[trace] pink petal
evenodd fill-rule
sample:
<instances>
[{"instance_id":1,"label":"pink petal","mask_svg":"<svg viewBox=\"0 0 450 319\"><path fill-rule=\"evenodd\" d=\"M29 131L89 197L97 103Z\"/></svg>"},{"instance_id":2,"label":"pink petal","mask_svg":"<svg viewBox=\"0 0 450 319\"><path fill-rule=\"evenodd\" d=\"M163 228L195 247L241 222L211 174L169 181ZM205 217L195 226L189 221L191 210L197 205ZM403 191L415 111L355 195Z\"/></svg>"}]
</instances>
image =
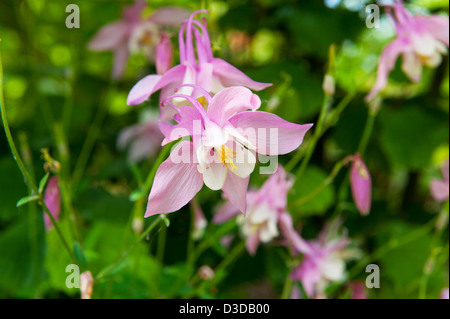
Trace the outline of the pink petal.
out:
<instances>
[{"instance_id":1,"label":"pink petal","mask_svg":"<svg viewBox=\"0 0 450 319\"><path fill-rule=\"evenodd\" d=\"M127 100L127 105L136 105L141 103L148 99L152 93L156 91L155 88L158 83L162 77L161 75L148 75L135 84L129 93Z\"/></svg>"},{"instance_id":2,"label":"pink petal","mask_svg":"<svg viewBox=\"0 0 450 319\"><path fill-rule=\"evenodd\" d=\"M306 133L313 125L309 124L300 125L288 122L274 114L260 111L254 112L242 112L235 115L229 120L232 125L238 129L242 129L245 137L245 131L249 129L250 134L252 131L257 135L249 136L249 139L252 144L257 146L257 152L266 155L276 155L289 153L300 146Z\"/></svg>"},{"instance_id":3,"label":"pink petal","mask_svg":"<svg viewBox=\"0 0 450 319\"><path fill-rule=\"evenodd\" d=\"M371 179L370 173L365 164L359 155L360 154L356 154L351 167L350 178L351 187L353 198L358 209L362 215L366 215L369 213L371 205L371 194L372 190Z\"/></svg>"},{"instance_id":4,"label":"pink petal","mask_svg":"<svg viewBox=\"0 0 450 319\"><path fill-rule=\"evenodd\" d=\"M162 145L164 145L185 136L191 136L195 138L197 137L201 137L202 129L202 117L196 109L190 106L181 106L179 112L179 123L176 125L171 125L167 123L160 121L159 126L165 138Z\"/></svg>"},{"instance_id":5,"label":"pink petal","mask_svg":"<svg viewBox=\"0 0 450 319\"><path fill-rule=\"evenodd\" d=\"M214 96L208 108L207 113L209 118L216 122L219 126L223 126L230 118L238 112L246 110L255 110L259 108L261 104L261 101L259 97L248 89L244 87L230 87L222 90Z\"/></svg>"},{"instance_id":6,"label":"pink petal","mask_svg":"<svg viewBox=\"0 0 450 319\"><path fill-rule=\"evenodd\" d=\"M442 180L435 179L431 181L431 193L433 198L438 202L443 202L449 199L449 183Z\"/></svg>"},{"instance_id":7,"label":"pink petal","mask_svg":"<svg viewBox=\"0 0 450 319\"><path fill-rule=\"evenodd\" d=\"M412 50L411 44L407 38L397 38L390 43L386 46L381 54L378 66L377 77L376 83L370 92L366 97L366 101L370 101L383 89L384 89L388 81L389 74L394 67L397 59L400 54Z\"/></svg>"},{"instance_id":8,"label":"pink petal","mask_svg":"<svg viewBox=\"0 0 450 319\"><path fill-rule=\"evenodd\" d=\"M238 177L238 176L232 173L228 174L222 189L226 197L230 202L244 214L245 214L246 210L246 197L248 186L249 181L249 177L245 178Z\"/></svg>"},{"instance_id":9,"label":"pink petal","mask_svg":"<svg viewBox=\"0 0 450 319\"><path fill-rule=\"evenodd\" d=\"M209 92L211 91L212 83L212 77L213 67L211 63L203 63L198 66L198 72L196 82L197 86L198 85L206 91Z\"/></svg>"},{"instance_id":10,"label":"pink petal","mask_svg":"<svg viewBox=\"0 0 450 319\"><path fill-rule=\"evenodd\" d=\"M47 184L44 195L44 203L48 208L55 220L59 219L61 204L61 198L59 185L58 181L58 177L50 177ZM48 216L44 211L44 220L46 229L52 228L53 224Z\"/></svg>"},{"instance_id":11,"label":"pink petal","mask_svg":"<svg viewBox=\"0 0 450 319\"><path fill-rule=\"evenodd\" d=\"M155 214L166 213L177 211L185 205L199 192L203 185L202 175L197 171L197 164L192 162L188 163L174 163L171 156L166 161L161 164L157 171L149 197L145 217L151 216ZM188 141L181 141L172 152L177 152L181 148L188 148L192 151L192 143Z\"/></svg>"},{"instance_id":12,"label":"pink petal","mask_svg":"<svg viewBox=\"0 0 450 319\"><path fill-rule=\"evenodd\" d=\"M156 52L156 64L157 74L161 75L165 73L172 67L173 53L173 46L171 41L169 37L166 32L163 32L160 40L157 45Z\"/></svg>"},{"instance_id":13,"label":"pink petal","mask_svg":"<svg viewBox=\"0 0 450 319\"><path fill-rule=\"evenodd\" d=\"M230 202L228 201L223 204L215 215L213 219L213 223L218 224L223 223L227 221L238 214L240 212L238 208Z\"/></svg>"},{"instance_id":14,"label":"pink petal","mask_svg":"<svg viewBox=\"0 0 450 319\"><path fill-rule=\"evenodd\" d=\"M163 26L176 26L180 24L189 17L189 11L176 7L163 7L154 11L152 15L147 19L156 24Z\"/></svg>"},{"instance_id":15,"label":"pink petal","mask_svg":"<svg viewBox=\"0 0 450 319\"><path fill-rule=\"evenodd\" d=\"M125 7L123 11L123 15L124 19L131 23L137 22L141 19L141 15L143 11L147 6L147 2L144 0L137 0L131 5Z\"/></svg>"},{"instance_id":16,"label":"pink petal","mask_svg":"<svg viewBox=\"0 0 450 319\"><path fill-rule=\"evenodd\" d=\"M278 221L280 229L283 235L288 241L290 245L294 248L296 252L300 252L304 254L308 254L312 252L310 245L294 230L292 219L289 213L285 212L279 214Z\"/></svg>"},{"instance_id":17,"label":"pink petal","mask_svg":"<svg viewBox=\"0 0 450 319\"><path fill-rule=\"evenodd\" d=\"M248 236L246 240L246 247L249 254L253 256L255 255L260 242L260 237L259 230L260 232L259 228L256 232Z\"/></svg>"},{"instance_id":18,"label":"pink petal","mask_svg":"<svg viewBox=\"0 0 450 319\"><path fill-rule=\"evenodd\" d=\"M442 174L444 178L444 181L449 182L449 160L447 159L444 163L441 168Z\"/></svg>"},{"instance_id":19,"label":"pink petal","mask_svg":"<svg viewBox=\"0 0 450 319\"><path fill-rule=\"evenodd\" d=\"M265 83L257 82L251 79L241 71L235 67L221 59L217 58L213 58L211 62L213 65L214 75L218 77L223 85L227 87L232 86L243 86L253 90L258 91L266 88L272 85L271 83Z\"/></svg>"},{"instance_id":20,"label":"pink petal","mask_svg":"<svg viewBox=\"0 0 450 319\"><path fill-rule=\"evenodd\" d=\"M98 51L113 50L123 42L125 41L126 34L128 28L126 23L122 21L119 21L103 26L88 44L89 49L94 51Z\"/></svg>"},{"instance_id":21,"label":"pink petal","mask_svg":"<svg viewBox=\"0 0 450 319\"><path fill-rule=\"evenodd\" d=\"M430 33L433 37L445 44L448 48L449 44L449 18L434 15L430 16L416 16L415 19L423 29Z\"/></svg>"}]
</instances>

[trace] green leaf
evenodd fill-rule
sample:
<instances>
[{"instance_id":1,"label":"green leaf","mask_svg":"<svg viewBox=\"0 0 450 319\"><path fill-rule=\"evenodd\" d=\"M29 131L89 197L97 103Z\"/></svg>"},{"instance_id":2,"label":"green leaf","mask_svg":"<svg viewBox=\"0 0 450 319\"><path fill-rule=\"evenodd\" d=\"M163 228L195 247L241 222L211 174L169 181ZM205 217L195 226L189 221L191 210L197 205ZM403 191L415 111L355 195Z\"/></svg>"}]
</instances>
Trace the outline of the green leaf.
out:
<instances>
[{"instance_id":1,"label":"green leaf","mask_svg":"<svg viewBox=\"0 0 450 319\"><path fill-rule=\"evenodd\" d=\"M23 205L33 201L36 201L40 198L36 195L30 195L25 197L24 197L19 200L16 205L16 207L19 207Z\"/></svg>"},{"instance_id":2,"label":"green leaf","mask_svg":"<svg viewBox=\"0 0 450 319\"><path fill-rule=\"evenodd\" d=\"M39 194L42 194L46 184L47 184L48 178L49 180L50 173L47 172L42 178L39 183Z\"/></svg>"},{"instance_id":3,"label":"green leaf","mask_svg":"<svg viewBox=\"0 0 450 319\"><path fill-rule=\"evenodd\" d=\"M420 169L429 163L434 149L443 143L448 142L448 131L449 129L448 116L444 117L439 114L435 114L423 107L410 106L406 106L402 109L384 108L380 113L380 118L382 126L380 137L382 147L394 168L405 169Z\"/></svg>"}]
</instances>

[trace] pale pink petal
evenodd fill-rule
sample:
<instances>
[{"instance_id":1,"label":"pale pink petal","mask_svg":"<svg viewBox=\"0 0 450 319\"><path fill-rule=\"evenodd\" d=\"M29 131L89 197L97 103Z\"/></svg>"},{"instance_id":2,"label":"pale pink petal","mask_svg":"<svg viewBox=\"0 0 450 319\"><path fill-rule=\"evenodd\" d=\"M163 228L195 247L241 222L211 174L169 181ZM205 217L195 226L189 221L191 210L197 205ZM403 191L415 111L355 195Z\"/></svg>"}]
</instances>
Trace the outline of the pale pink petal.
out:
<instances>
[{"instance_id":1,"label":"pale pink petal","mask_svg":"<svg viewBox=\"0 0 450 319\"><path fill-rule=\"evenodd\" d=\"M231 202L227 201L220 207L218 211L215 215L213 219L213 223L218 224L223 223L227 221L240 213L239 209L233 204Z\"/></svg>"},{"instance_id":2,"label":"pale pink petal","mask_svg":"<svg viewBox=\"0 0 450 319\"><path fill-rule=\"evenodd\" d=\"M449 182L449 160L447 159L442 166L441 169L442 174L444 178L444 181Z\"/></svg>"},{"instance_id":3,"label":"pale pink petal","mask_svg":"<svg viewBox=\"0 0 450 319\"><path fill-rule=\"evenodd\" d=\"M305 133L314 125L308 124L301 125L288 122L274 114L260 111L254 112L242 112L235 115L228 121L235 127L245 131L249 129L249 132L253 131L256 135L252 137L250 135L249 139L251 143L257 146L257 152L266 155L279 155L288 153L296 149L302 144Z\"/></svg>"},{"instance_id":4,"label":"pale pink petal","mask_svg":"<svg viewBox=\"0 0 450 319\"><path fill-rule=\"evenodd\" d=\"M153 75L153 74L145 77L135 84L129 93L127 100L127 105L136 105L141 103L148 99L155 90L157 83L161 80L162 76L160 75Z\"/></svg>"},{"instance_id":5,"label":"pale pink petal","mask_svg":"<svg viewBox=\"0 0 450 319\"><path fill-rule=\"evenodd\" d=\"M443 43L448 47L449 45L449 17L443 17L435 15L431 16L416 16L415 19L418 22L422 29L426 30L429 33L435 38Z\"/></svg>"},{"instance_id":6,"label":"pale pink petal","mask_svg":"<svg viewBox=\"0 0 450 319\"><path fill-rule=\"evenodd\" d=\"M255 255L260 242L260 233L259 235L260 230L258 229L256 232L248 236L246 240L246 247L249 254L253 256Z\"/></svg>"},{"instance_id":7,"label":"pale pink petal","mask_svg":"<svg viewBox=\"0 0 450 319\"><path fill-rule=\"evenodd\" d=\"M197 75L196 84L205 90L205 91L210 92L212 87L212 77L213 67L211 63L203 63L198 66L198 71Z\"/></svg>"},{"instance_id":8,"label":"pale pink petal","mask_svg":"<svg viewBox=\"0 0 450 319\"><path fill-rule=\"evenodd\" d=\"M123 11L123 18L129 22L130 23L135 23L141 20L141 15L143 11L147 6L147 2L144 0L137 0L131 5L125 7Z\"/></svg>"},{"instance_id":9,"label":"pale pink petal","mask_svg":"<svg viewBox=\"0 0 450 319\"><path fill-rule=\"evenodd\" d=\"M289 213L285 212L279 214L278 221L280 229L283 235L288 241L289 245L293 247L296 252L300 252L304 254L308 254L312 252L310 245L294 230L292 219Z\"/></svg>"},{"instance_id":10,"label":"pale pink petal","mask_svg":"<svg viewBox=\"0 0 450 319\"><path fill-rule=\"evenodd\" d=\"M147 19L156 24L163 26L176 26L180 24L185 20L188 19L190 13L186 10L181 8L175 7L161 7L153 12L151 16Z\"/></svg>"},{"instance_id":11,"label":"pale pink petal","mask_svg":"<svg viewBox=\"0 0 450 319\"><path fill-rule=\"evenodd\" d=\"M443 202L449 199L449 183L442 180L436 179L435 179L431 181L431 193L434 199L438 202Z\"/></svg>"},{"instance_id":12,"label":"pale pink petal","mask_svg":"<svg viewBox=\"0 0 450 319\"><path fill-rule=\"evenodd\" d=\"M265 83L257 82L251 79L241 71L235 67L221 59L215 58L210 61L213 65L213 74L219 78L221 83L226 87L233 86L243 86L253 90L258 91L266 88L272 85L271 83Z\"/></svg>"},{"instance_id":13,"label":"pale pink petal","mask_svg":"<svg viewBox=\"0 0 450 319\"><path fill-rule=\"evenodd\" d=\"M448 287L444 289L443 288L441 295L441 297L439 298L444 299L449 299L449 289Z\"/></svg>"},{"instance_id":14,"label":"pale pink petal","mask_svg":"<svg viewBox=\"0 0 450 319\"><path fill-rule=\"evenodd\" d=\"M112 50L116 48L125 41L127 30L127 24L122 21L119 21L106 25L99 30L98 32L88 44L89 49L95 51L99 51Z\"/></svg>"},{"instance_id":15,"label":"pale pink petal","mask_svg":"<svg viewBox=\"0 0 450 319\"><path fill-rule=\"evenodd\" d=\"M232 173L228 174L222 189L226 197L236 207L245 215L246 209L246 197L248 186L249 181L249 177L245 178L238 177L237 175Z\"/></svg>"},{"instance_id":16,"label":"pale pink petal","mask_svg":"<svg viewBox=\"0 0 450 319\"><path fill-rule=\"evenodd\" d=\"M185 136L191 136L195 138L200 137L202 133L202 118L198 110L190 106L181 106L179 110L179 116L174 117L178 120L178 124L174 125L169 124L162 121L159 124L161 131L165 137L165 138L162 144L163 145L178 139Z\"/></svg>"},{"instance_id":17,"label":"pale pink petal","mask_svg":"<svg viewBox=\"0 0 450 319\"><path fill-rule=\"evenodd\" d=\"M408 51L412 50L412 46L407 38L397 38L390 43L386 46L381 54L378 66L376 83L366 98L366 102L372 100L380 91L384 89L387 84L389 74L394 67L397 59L399 55Z\"/></svg>"},{"instance_id":18,"label":"pale pink petal","mask_svg":"<svg viewBox=\"0 0 450 319\"><path fill-rule=\"evenodd\" d=\"M261 106L261 101L259 97L248 89L244 87L229 87L222 90L214 96L207 110L208 117L214 121L219 125L222 126L234 115L238 112L246 110L256 110Z\"/></svg>"},{"instance_id":19,"label":"pale pink petal","mask_svg":"<svg viewBox=\"0 0 450 319\"><path fill-rule=\"evenodd\" d=\"M199 192L203 185L202 175L197 171L197 164L192 162L188 163L174 163L170 156L166 161L161 164L157 171L149 197L145 217L151 216L155 214L166 213L177 211L185 205ZM188 148L192 151L192 143L188 141L182 141L173 152L177 152L179 148Z\"/></svg>"},{"instance_id":20,"label":"pale pink petal","mask_svg":"<svg viewBox=\"0 0 450 319\"><path fill-rule=\"evenodd\" d=\"M173 46L171 41L169 37L166 32L163 32L160 40L157 45L156 52L156 66L157 74L162 75L168 71L172 67L173 53Z\"/></svg>"},{"instance_id":21,"label":"pale pink petal","mask_svg":"<svg viewBox=\"0 0 450 319\"><path fill-rule=\"evenodd\" d=\"M361 158L359 154L355 154L353 162L351 168L350 176L350 180L352 193L356 206L362 215L366 215L369 213L371 205L371 195L372 189L371 178L370 173L365 164Z\"/></svg>"}]
</instances>

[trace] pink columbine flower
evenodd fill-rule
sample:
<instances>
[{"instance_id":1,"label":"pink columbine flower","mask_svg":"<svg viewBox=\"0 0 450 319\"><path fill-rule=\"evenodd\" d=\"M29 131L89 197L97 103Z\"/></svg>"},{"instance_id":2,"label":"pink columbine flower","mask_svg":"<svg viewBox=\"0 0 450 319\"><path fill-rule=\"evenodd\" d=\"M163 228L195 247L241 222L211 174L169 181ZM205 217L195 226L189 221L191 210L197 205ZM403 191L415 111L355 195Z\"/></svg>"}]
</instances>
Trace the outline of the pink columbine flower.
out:
<instances>
[{"instance_id":1,"label":"pink columbine flower","mask_svg":"<svg viewBox=\"0 0 450 319\"><path fill-rule=\"evenodd\" d=\"M268 83L262 83L254 81L247 76L241 71L223 60L218 58L214 58L208 33L205 19L202 23L194 19L195 15L208 11L200 10L193 13L188 20L184 22L179 32L179 41L180 63L172 68L163 75L149 75L140 80L131 90L128 97L127 102L130 105L140 104L151 96L156 91L161 90L160 101L173 94L175 89L183 84L195 84L201 87L208 92L213 95L219 92L222 88L233 86L243 86L256 91L261 90L271 85ZM161 120L170 120L173 115L169 110L161 109ZM192 88L188 87L184 87L180 93L190 95L194 93ZM172 102L177 105L184 100L176 98Z\"/></svg>"},{"instance_id":2,"label":"pink columbine flower","mask_svg":"<svg viewBox=\"0 0 450 319\"><path fill-rule=\"evenodd\" d=\"M61 203L61 199L60 190L58 182L58 177L53 176L49 178L44 195L44 202L47 207L55 220L58 220L60 213ZM45 212L44 215L45 228L48 230L53 226L51 220Z\"/></svg>"},{"instance_id":3,"label":"pink columbine flower","mask_svg":"<svg viewBox=\"0 0 450 319\"><path fill-rule=\"evenodd\" d=\"M370 211L371 205L371 201L372 185L370 173L358 152L356 155L348 157L352 162L350 174L350 180L352 195L357 208L362 215L367 215Z\"/></svg>"},{"instance_id":4,"label":"pink columbine flower","mask_svg":"<svg viewBox=\"0 0 450 319\"><path fill-rule=\"evenodd\" d=\"M434 199L438 202L443 202L449 200L449 160L446 160L443 164L441 168L442 176L443 174L443 179L433 179L430 186L431 190L431 194Z\"/></svg>"},{"instance_id":5,"label":"pink columbine flower","mask_svg":"<svg viewBox=\"0 0 450 319\"><path fill-rule=\"evenodd\" d=\"M435 67L441 63L442 55L447 53L447 49L449 45L449 19L435 15L429 16L418 15L414 16L407 11L401 1L397 1L393 6L394 10L394 15L392 15L388 7L388 13L394 22L398 37L385 47L381 55L378 67L378 73L376 83L366 98L367 101L373 99L387 84L389 72L394 68L398 56L401 54L403 59L402 70L412 81L417 82L421 80L422 66Z\"/></svg>"},{"instance_id":6,"label":"pink columbine flower","mask_svg":"<svg viewBox=\"0 0 450 319\"><path fill-rule=\"evenodd\" d=\"M293 227L291 215L287 212L287 195L293 183L293 177L287 174L282 166L278 166L276 173L272 174L259 190L249 191L247 194L247 211L245 216L239 213L239 209L230 202L227 202L220 207L213 220L214 223L222 223L237 215L238 215L238 222L241 226L242 233L246 238L246 246L247 250L251 255L255 254L260 243L267 243L278 237L280 232L286 240L288 245L295 249L300 246L304 250L308 248Z\"/></svg>"},{"instance_id":7,"label":"pink columbine flower","mask_svg":"<svg viewBox=\"0 0 450 319\"><path fill-rule=\"evenodd\" d=\"M199 87L193 87L197 90L201 90L205 100L203 105L191 96L180 94L167 97L162 103L163 107L172 107L175 113L176 126L161 121L160 128L165 137L163 144L185 137L172 151L169 159L162 163L156 174L146 210L146 217L156 214L173 212L181 208L191 200L204 184L212 190L222 190L228 199L242 212L246 212L246 194L250 175L254 169L256 161L256 154L272 155L285 154L294 150L302 143L305 134L313 124L300 125L288 122L273 114L257 111L261 104L260 98L245 87L232 87L223 89L213 97ZM176 97L186 99L192 106L177 107L168 101Z\"/></svg>"},{"instance_id":8,"label":"pink columbine flower","mask_svg":"<svg viewBox=\"0 0 450 319\"><path fill-rule=\"evenodd\" d=\"M336 233L340 224L335 222L326 226L319 235L317 240L306 241L309 250L303 251L304 257L299 265L291 273L292 279L301 282L305 291L309 298L324 298L324 293L325 289L330 282L342 281L345 277L345 260L352 256L345 250L350 242L346 235ZM294 296L299 294L293 290Z\"/></svg>"},{"instance_id":9,"label":"pink columbine flower","mask_svg":"<svg viewBox=\"0 0 450 319\"><path fill-rule=\"evenodd\" d=\"M158 116L151 113L148 114L143 122L123 128L119 133L117 141L117 146L119 150L124 150L128 148L127 159L129 162L134 163L138 162L144 159L153 157L161 148L161 142L163 141L164 137L159 129Z\"/></svg>"},{"instance_id":10,"label":"pink columbine flower","mask_svg":"<svg viewBox=\"0 0 450 319\"><path fill-rule=\"evenodd\" d=\"M148 6L146 0L138 0L133 4L124 8L121 19L117 21L102 27L99 31L89 43L89 49L96 51L114 51L114 61L112 74L113 78L117 79L121 77L125 68L130 53L144 53L152 63L155 58L155 49L159 40L162 27L176 26L188 17L189 13L184 9L173 7L163 7L156 10L147 18L142 17L143 10Z\"/></svg>"}]
</instances>

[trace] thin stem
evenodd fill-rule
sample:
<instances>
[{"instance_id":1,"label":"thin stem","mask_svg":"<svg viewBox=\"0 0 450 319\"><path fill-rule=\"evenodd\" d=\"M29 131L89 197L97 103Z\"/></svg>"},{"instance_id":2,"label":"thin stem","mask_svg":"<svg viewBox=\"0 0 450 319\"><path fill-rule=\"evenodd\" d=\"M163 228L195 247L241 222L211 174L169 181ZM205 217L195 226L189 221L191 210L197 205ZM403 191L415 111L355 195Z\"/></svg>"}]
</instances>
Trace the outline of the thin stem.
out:
<instances>
[{"instance_id":1,"label":"thin stem","mask_svg":"<svg viewBox=\"0 0 450 319\"><path fill-rule=\"evenodd\" d=\"M360 141L360 143L358 147L358 152L362 157L366 149L372 133L376 116L378 112L371 109L369 109L369 112L367 120L362 137Z\"/></svg>"},{"instance_id":2,"label":"thin stem","mask_svg":"<svg viewBox=\"0 0 450 319\"><path fill-rule=\"evenodd\" d=\"M290 295L292 290L293 282L290 275L290 271L289 271L285 279L282 292L280 299L290 299Z\"/></svg>"},{"instance_id":3,"label":"thin stem","mask_svg":"<svg viewBox=\"0 0 450 319\"><path fill-rule=\"evenodd\" d=\"M148 234L162 221L162 219L158 217L150 224L147 228L133 243L127 251L123 252L119 258L112 264L105 269L103 270L96 276L95 281L99 281L104 278L108 275L121 263L124 261L136 246L138 243L145 239Z\"/></svg>"},{"instance_id":4,"label":"thin stem","mask_svg":"<svg viewBox=\"0 0 450 319\"><path fill-rule=\"evenodd\" d=\"M288 205L289 208L294 208L300 206L304 204L315 197L318 194L326 187L332 183L337 175L345 164L345 160L340 160L342 161L337 162L333 168L330 174L322 183L309 193L296 201Z\"/></svg>"},{"instance_id":5,"label":"thin stem","mask_svg":"<svg viewBox=\"0 0 450 319\"><path fill-rule=\"evenodd\" d=\"M18 152L13 139L10 129L9 124L7 120L4 100L3 85L3 68L1 50L0 52L0 108L3 126L7 139L9 145L13 156L23 176L24 176L25 182L35 195L39 197L39 203L43 208L46 213L49 217L62 242L73 261L76 262L76 259L72 251L66 241L62 233L53 216L46 205L39 191L30 174L26 168Z\"/></svg>"},{"instance_id":6,"label":"thin stem","mask_svg":"<svg viewBox=\"0 0 450 319\"><path fill-rule=\"evenodd\" d=\"M166 240L167 234L167 228L165 227L163 227L160 231L158 235L158 242L157 251L156 255L157 259L161 265L163 264L165 247Z\"/></svg>"},{"instance_id":7,"label":"thin stem","mask_svg":"<svg viewBox=\"0 0 450 319\"><path fill-rule=\"evenodd\" d=\"M93 120L91 126L90 126L85 140L80 153L76 162L73 174L73 182L75 183L81 179L85 171L88 161L89 157L96 142L101 132L101 126L105 117L107 113L107 107L104 103L100 103ZM113 91L113 86L111 82L108 87L107 92Z\"/></svg>"}]
</instances>

